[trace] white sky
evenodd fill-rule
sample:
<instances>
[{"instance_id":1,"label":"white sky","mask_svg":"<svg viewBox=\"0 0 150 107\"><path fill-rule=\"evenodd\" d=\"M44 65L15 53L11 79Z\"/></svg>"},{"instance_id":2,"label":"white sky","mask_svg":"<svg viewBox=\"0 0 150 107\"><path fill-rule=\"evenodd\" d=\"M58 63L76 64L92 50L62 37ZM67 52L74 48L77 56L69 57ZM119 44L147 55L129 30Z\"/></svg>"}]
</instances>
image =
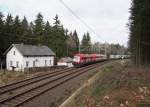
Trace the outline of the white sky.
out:
<instances>
[{"instance_id":1,"label":"white sky","mask_svg":"<svg viewBox=\"0 0 150 107\"><path fill-rule=\"evenodd\" d=\"M96 41L100 42L119 43L126 46L127 45L128 37L128 27L127 27L129 16L130 16L129 11L131 0L63 0L69 7L97 33L97 35L96 35L91 31L83 24L76 18L61 4L59 0L0 0L0 10L3 14L8 15L6 14L11 13L13 16L18 15L22 18L24 16L26 16L29 21L33 21L38 13L41 12L44 17L44 21L49 20L52 25L53 23L53 18L54 18L56 14L58 14L62 24L64 25L64 27L69 29L69 31L76 29L78 33L80 40L81 40L83 33L89 31L90 34L93 42L97 42Z\"/></svg>"}]
</instances>

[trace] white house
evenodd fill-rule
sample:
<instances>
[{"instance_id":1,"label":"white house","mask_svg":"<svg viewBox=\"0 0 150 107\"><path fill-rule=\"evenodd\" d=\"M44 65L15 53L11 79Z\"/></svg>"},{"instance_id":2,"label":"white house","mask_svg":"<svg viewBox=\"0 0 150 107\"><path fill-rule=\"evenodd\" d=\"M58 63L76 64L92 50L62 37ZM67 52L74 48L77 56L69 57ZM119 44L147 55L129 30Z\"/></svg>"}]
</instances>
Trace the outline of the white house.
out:
<instances>
[{"instance_id":1,"label":"white house","mask_svg":"<svg viewBox=\"0 0 150 107\"><path fill-rule=\"evenodd\" d=\"M54 64L54 59L55 53L50 49L46 46L39 46L41 45L37 46L32 45L16 44L12 44L6 51L4 54L6 55L6 66L7 70L13 70L13 69L17 71L24 71L25 68L38 67L44 67L53 66Z\"/></svg>"}]
</instances>

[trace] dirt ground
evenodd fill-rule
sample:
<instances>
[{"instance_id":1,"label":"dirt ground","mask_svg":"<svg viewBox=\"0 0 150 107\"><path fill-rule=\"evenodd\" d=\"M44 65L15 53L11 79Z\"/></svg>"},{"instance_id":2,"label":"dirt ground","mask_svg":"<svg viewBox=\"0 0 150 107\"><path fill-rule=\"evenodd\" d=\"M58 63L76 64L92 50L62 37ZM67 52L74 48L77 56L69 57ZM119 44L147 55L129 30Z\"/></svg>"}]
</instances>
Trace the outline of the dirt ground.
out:
<instances>
[{"instance_id":1,"label":"dirt ground","mask_svg":"<svg viewBox=\"0 0 150 107\"><path fill-rule=\"evenodd\" d=\"M100 77L95 83L84 90L83 93L78 96L77 97L74 103L74 107L150 107L150 68L146 67L139 70L131 66L129 62L125 62L121 61L121 62L110 65L103 69L103 71L100 76Z\"/></svg>"}]
</instances>

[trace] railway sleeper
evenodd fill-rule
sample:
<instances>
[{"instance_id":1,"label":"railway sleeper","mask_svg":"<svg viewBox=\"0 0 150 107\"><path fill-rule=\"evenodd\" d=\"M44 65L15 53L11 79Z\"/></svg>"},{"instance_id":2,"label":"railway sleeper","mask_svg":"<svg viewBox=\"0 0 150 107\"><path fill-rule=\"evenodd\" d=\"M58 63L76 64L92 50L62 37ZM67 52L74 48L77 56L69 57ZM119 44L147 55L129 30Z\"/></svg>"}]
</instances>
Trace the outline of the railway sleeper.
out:
<instances>
[{"instance_id":1,"label":"railway sleeper","mask_svg":"<svg viewBox=\"0 0 150 107\"><path fill-rule=\"evenodd\" d=\"M0 104L0 107L10 107L8 105L4 104Z\"/></svg>"},{"instance_id":2,"label":"railway sleeper","mask_svg":"<svg viewBox=\"0 0 150 107\"><path fill-rule=\"evenodd\" d=\"M24 101L25 97L23 98L16 98L15 100L20 102Z\"/></svg>"},{"instance_id":3,"label":"railway sleeper","mask_svg":"<svg viewBox=\"0 0 150 107\"><path fill-rule=\"evenodd\" d=\"M25 96L25 100L26 99L31 97L36 94L34 93L29 93L31 94L27 94L23 95Z\"/></svg>"},{"instance_id":4,"label":"railway sleeper","mask_svg":"<svg viewBox=\"0 0 150 107\"><path fill-rule=\"evenodd\" d=\"M13 99L10 101L9 102L14 104L15 105L21 102L22 101L20 101L16 99Z\"/></svg>"},{"instance_id":5,"label":"railway sleeper","mask_svg":"<svg viewBox=\"0 0 150 107\"><path fill-rule=\"evenodd\" d=\"M5 102L4 105L8 105L5 107L14 107L15 105L15 103L11 102ZM3 107L3 106L2 105L2 107Z\"/></svg>"}]
</instances>

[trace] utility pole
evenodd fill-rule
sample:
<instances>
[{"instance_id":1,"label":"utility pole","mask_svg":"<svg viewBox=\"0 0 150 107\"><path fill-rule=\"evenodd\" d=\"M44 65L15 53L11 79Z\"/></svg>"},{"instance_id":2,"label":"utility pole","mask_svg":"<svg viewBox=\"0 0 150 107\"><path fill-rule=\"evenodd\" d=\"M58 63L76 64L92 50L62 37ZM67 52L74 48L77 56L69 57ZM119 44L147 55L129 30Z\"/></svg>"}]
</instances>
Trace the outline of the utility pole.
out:
<instances>
[{"instance_id":1,"label":"utility pole","mask_svg":"<svg viewBox=\"0 0 150 107\"><path fill-rule=\"evenodd\" d=\"M106 45L107 45L105 41L105 56L107 53Z\"/></svg>"},{"instance_id":2,"label":"utility pole","mask_svg":"<svg viewBox=\"0 0 150 107\"><path fill-rule=\"evenodd\" d=\"M79 48L78 53L80 53L80 42L79 40L78 50Z\"/></svg>"},{"instance_id":3,"label":"utility pole","mask_svg":"<svg viewBox=\"0 0 150 107\"><path fill-rule=\"evenodd\" d=\"M68 43L67 46L67 58L68 56L68 49L69 51L68 47Z\"/></svg>"},{"instance_id":4,"label":"utility pole","mask_svg":"<svg viewBox=\"0 0 150 107\"><path fill-rule=\"evenodd\" d=\"M1 63L1 72L2 70L2 61Z\"/></svg>"},{"instance_id":5,"label":"utility pole","mask_svg":"<svg viewBox=\"0 0 150 107\"><path fill-rule=\"evenodd\" d=\"M99 43L99 55L101 51L101 47Z\"/></svg>"},{"instance_id":6,"label":"utility pole","mask_svg":"<svg viewBox=\"0 0 150 107\"><path fill-rule=\"evenodd\" d=\"M68 56L69 50L68 47L68 40L67 42L67 47L66 45L67 51L66 55L67 53L67 58ZM66 38L67 36L68 30L66 28L65 33Z\"/></svg>"}]
</instances>

